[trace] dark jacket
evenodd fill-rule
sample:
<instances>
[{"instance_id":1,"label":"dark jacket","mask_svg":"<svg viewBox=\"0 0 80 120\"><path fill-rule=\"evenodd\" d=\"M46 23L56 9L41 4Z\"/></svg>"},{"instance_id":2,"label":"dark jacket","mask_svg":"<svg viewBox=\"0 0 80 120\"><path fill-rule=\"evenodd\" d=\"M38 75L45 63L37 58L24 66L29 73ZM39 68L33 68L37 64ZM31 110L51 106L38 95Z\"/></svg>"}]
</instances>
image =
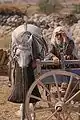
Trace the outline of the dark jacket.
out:
<instances>
[{"instance_id":1,"label":"dark jacket","mask_svg":"<svg viewBox=\"0 0 80 120\"><path fill-rule=\"evenodd\" d=\"M71 59L76 59L75 55L74 57L73 55L74 54L72 54L75 46L73 40L72 40L68 38L68 43L65 43L61 46L59 45L55 42L54 46L52 43L50 52L60 59L61 59L61 57L60 53L63 52L64 52L64 55L71 56Z\"/></svg>"}]
</instances>

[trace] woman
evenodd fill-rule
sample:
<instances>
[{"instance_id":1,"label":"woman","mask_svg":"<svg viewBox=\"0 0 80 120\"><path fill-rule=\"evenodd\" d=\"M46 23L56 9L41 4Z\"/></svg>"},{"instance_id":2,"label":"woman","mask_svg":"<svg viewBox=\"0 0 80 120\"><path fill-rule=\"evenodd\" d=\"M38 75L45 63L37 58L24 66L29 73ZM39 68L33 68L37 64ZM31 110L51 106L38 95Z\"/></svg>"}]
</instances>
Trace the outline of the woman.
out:
<instances>
[{"instance_id":1,"label":"woman","mask_svg":"<svg viewBox=\"0 0 80 120\"><path fill-rule=\"evenodd\" d=\"M54 56L53 57L54 63L56 60L56 63L59 63L59 61L61 58L61 52L63 52L65 60L66 59L77 59L77 55L75 51L75 46L74 41L70 38L69 37L67 34L67 33L64 28L65 27L59 26L58 27L54 29L51 40L51 45L50 54L51 52Z\"/></svg>"},{"instance_id":2,"label":"woman","mask_svg":"<svg viewBox=\"0 0 80 120\"><path fill-rule=\"evenodd\" d=\"M64 59L68 60L72 60L77 59L77 54L75 50L76 50L75 47L74 41L70 38L72 37L69 37L67 33L64 28L65 27L59 26L58 27L54 29L53 34L51 40L51 46L52 46L50 51L53 55L53 62L60 68L61 67L62 69L62 66L60 66L59 61L60 59L61 61L61 53L63 53L64 57ZM67 81L68 83L68 77L66 81L66 78L62 78L61 76L62 83L61 81L61 88L60 93L61 91L61 96L64 96L68 85ZM76 66L76 68L80 66L75 64L68 65L68 64L64 67L69 68L75 68ZM72 90L75 83L73 82L72 87L71 85ZM77 89L76 87L76 89L75 92Z\"/></svg>"}]
</instances>

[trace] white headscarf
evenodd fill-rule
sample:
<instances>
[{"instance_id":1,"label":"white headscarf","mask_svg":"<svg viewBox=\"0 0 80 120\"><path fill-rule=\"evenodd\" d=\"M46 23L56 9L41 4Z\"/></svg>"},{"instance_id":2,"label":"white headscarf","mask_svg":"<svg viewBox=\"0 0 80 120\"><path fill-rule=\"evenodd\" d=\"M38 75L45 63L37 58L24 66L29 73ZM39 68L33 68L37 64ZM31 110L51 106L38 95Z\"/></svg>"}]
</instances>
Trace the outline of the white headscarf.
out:
<instances>
[{"instance_id":1,"label":"white headscarf","mask_svg":"<svg viewBox=\"0 0 80 120\"><path fill-rule=\"evenodd\" d=\"M51 44L55 45L55 41L58 42L56 38L56 33L59 33L64 32L69 39L72 39L72 37L70 33L69 34L69 30L68 32L67 29L63 26L59 26L55 28L53 32L51 40ZM74 56L78 57L78 54L76 48L74 46L73 55L76 55Z\"/></svg>"},{"instance_id":2,"label":"white headscarf","mask_svg":"<svg viewBox=\"0 0 80 120\"><path fill-rule=\"evenodd\" d=\"M67 36L69 37L67 33L67 30L65 30L65 27L59 26L55 28L52 35L51 42L53 45L55 43L56 39L56 33L59 33L64 32L66 35Z\"/></svg>"}]
</instances>

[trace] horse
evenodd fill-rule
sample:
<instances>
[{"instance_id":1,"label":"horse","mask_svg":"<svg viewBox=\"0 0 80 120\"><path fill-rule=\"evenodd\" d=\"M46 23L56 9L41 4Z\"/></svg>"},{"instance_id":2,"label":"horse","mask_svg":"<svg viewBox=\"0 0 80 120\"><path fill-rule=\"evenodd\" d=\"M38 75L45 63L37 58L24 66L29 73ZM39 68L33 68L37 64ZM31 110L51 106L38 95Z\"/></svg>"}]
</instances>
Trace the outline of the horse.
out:
<instances>
[{"instance_id":1,"label":"horse","mask_svg":"<svg viewBox=\"0 0 80 120\"><path fill-rule=\"evenodd\" d=\"M25 98L28 90L33 82L35 81L34 70L36 67L36 59L44 59L44 57L46 54L48 50L47 44L46 43L42 36L41 30L38 26L31 24L23 24L16 28L12 33L11 51L10 57L9 72L9 79L12 84L12 91L8 99L8 101L16 103L25 103ZM40 97L40 94L38 89L37 86L36 86L33 92L33 94ZM36 103L37 101L35 99L31 99L31 103ZM21 36L26 36L26 40L25 37L23 41L21 38ZM25 114L23 112L22 118L22 120L24 116L25 118ZM29 41L30 45L30 46L28 45L26 41ZM29 47L29 50L27 50L28 48L26 47ZM23 111L25 111L24 109Z\"/></svg>"}]
</instances>

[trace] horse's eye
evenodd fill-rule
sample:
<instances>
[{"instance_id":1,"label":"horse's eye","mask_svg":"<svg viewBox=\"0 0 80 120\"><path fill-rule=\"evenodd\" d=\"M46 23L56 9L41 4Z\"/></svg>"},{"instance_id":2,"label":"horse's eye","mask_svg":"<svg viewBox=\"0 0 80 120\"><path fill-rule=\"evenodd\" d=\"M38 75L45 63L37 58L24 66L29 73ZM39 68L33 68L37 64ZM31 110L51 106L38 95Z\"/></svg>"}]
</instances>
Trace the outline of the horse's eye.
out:
<instances>
[{"instance_id":1,"label":"horse's eye","mask_svg":"<svg viewBox=\"0 0 80 120\"><path fill-rule=\"evenodd\" d=\"M17 49L16 54L17 58L18 57L20 56L20 51L21 50Z\"/></svg>"},{"instance_id":2,"label":"horse's eye","mask_svg":"<svg viewBox=\"0 0 80 120\"><path fill-rule=\"evenodd\" d=\"M21 56L19 55L21 54L16 54L17 57Z\"/></svg>"}]
</instances>

